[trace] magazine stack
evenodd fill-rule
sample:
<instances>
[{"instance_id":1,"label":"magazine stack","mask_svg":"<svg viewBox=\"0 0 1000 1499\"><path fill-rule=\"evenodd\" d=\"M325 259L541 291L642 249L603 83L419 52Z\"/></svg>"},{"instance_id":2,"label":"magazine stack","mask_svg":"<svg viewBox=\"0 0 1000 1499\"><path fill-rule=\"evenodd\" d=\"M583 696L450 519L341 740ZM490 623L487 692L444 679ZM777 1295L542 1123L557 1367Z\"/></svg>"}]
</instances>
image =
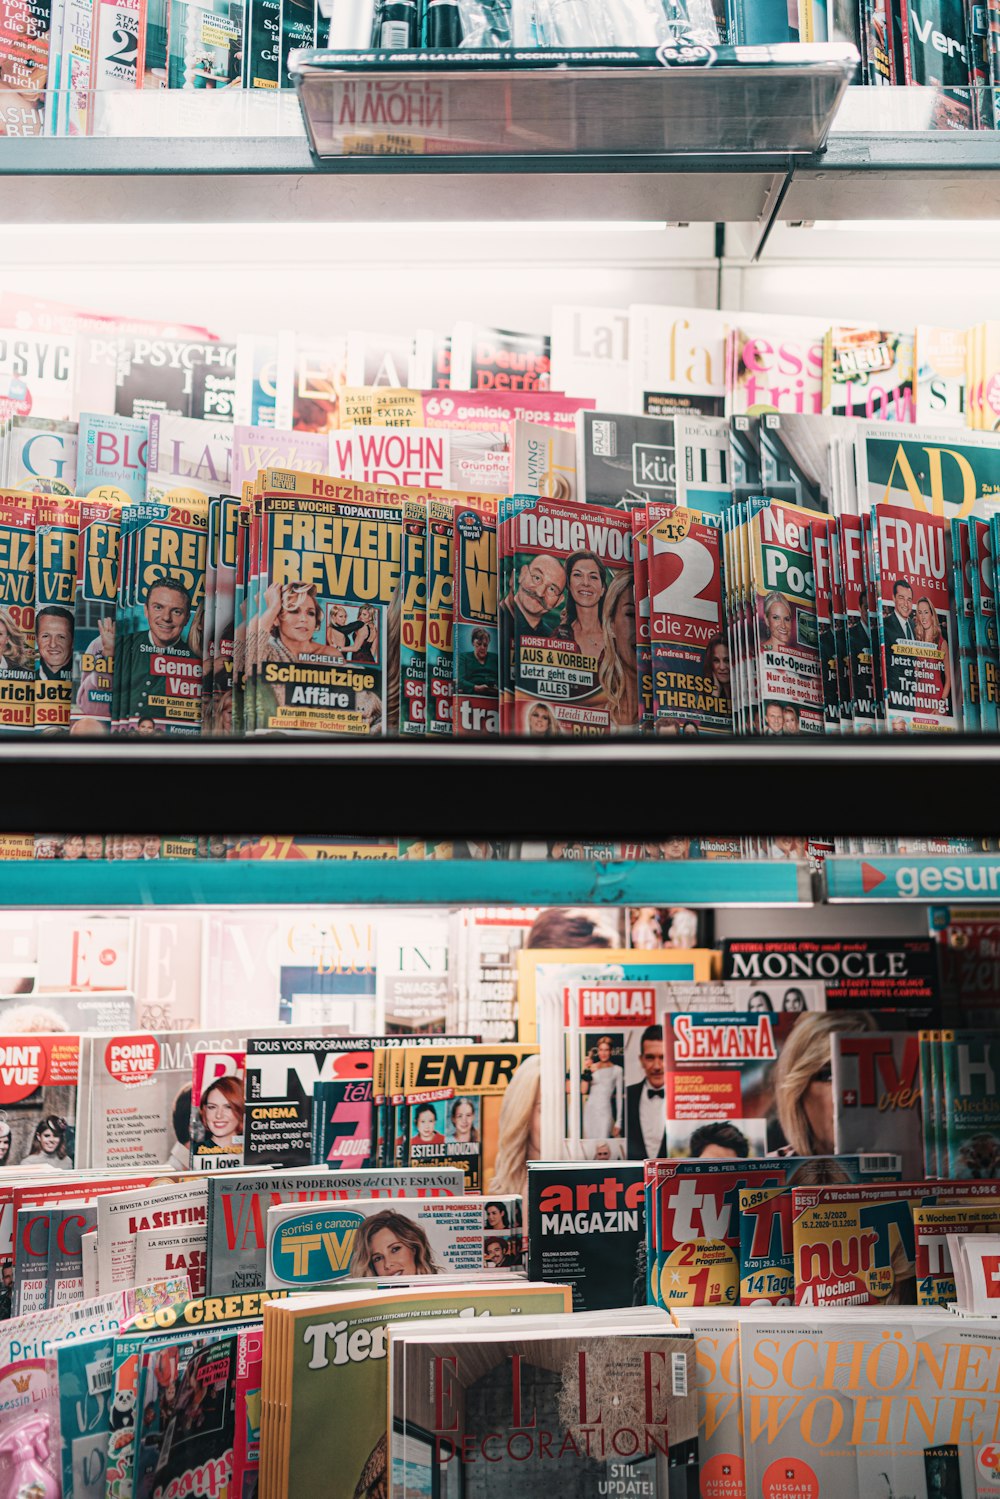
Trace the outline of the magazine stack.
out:
<instances>
[{"instance_id":1,"label":"magazine stack","mask_svg":"<svg viewBox=\"0 0 1000 1499\"><path fill-rule=\"evenodd\" d=\"M342 980L281 1006L306 979L279 969L270 1025L120 1031L132 993L103 991L110 1030L89 1029L86 990L18 995L11 1015L77 1018L77 1030L7 1029L0 1040L0 1472L69 1498L90 1499L99 1471L111 1496L326 1493L423 1495L488 1474L506 1492L528 1481L571 1499L597 1485L631 1484L657 1499L683 1494L874 1493L880 1482L921 1499L989 1497L1000 1363L1000 1123L996 1103L1000 1045L980 993L956 1004L956 962L986 940L984 914L953 910L960 947L925 938L733 935L698 947L639 947L649 912L612 926L619 912L547 911L506 913L511 1039L480 1040L475 1028L360 1029L360 1018L382 1015L376 991L347 1000ZM445 919L477 976L483 974L476 911ZM585 946L536 946L540 933L566 942L574 931ZM477 1013L467 977L465 1015Z\"/></svg>"}]
</instances>

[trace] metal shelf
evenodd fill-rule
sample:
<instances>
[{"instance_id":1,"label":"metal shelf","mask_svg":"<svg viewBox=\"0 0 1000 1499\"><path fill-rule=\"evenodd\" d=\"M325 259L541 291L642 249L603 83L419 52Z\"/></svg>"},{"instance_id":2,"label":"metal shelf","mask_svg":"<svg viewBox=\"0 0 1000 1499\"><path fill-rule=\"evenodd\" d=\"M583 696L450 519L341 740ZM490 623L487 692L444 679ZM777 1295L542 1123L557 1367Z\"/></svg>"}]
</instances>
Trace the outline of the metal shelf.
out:
<instances>
[{"instance_id":1,"label":"metal shelf","mask_svg":"<svg viewBox=\"0 0 1000 1499\"><path fill-rule=\"evenodd\" d=\"M625 170L620 158L603 156L508 158L344 158L332 170L314 167L304 136L294 137L103 139L56 140L29 138L5 140L0 155L0 215L10 225L210 223L367 223L419 221L660 221L671 223L715 223L722 213L732 222L755 223L766 217L788 175L787 158L631 157Z\"/></svg>"},{"instance_id":2,"label":"metal shelf","mask_svg":"<svg viewBox=\"0 0 1000 1499\"><path fill-rule=\"evenodd\" d=\"M1000 216L1000 133L929 130L934 90L848 88L835 115L845 76L842 63L819 85L797 83L791 124L781 109L791 102L781 82L761 86L767 69L641 68L601 78L572 76L569 70L514 74L539 99L565 88L603 90L604 110L566 108L538 121L533 140L512 131L500 142L498 122L462 148L401 155L341 155L313 164L297 99L291 91L109 94L100 98L94 136L69 138L10 137L0 152L0 213L8 225L309 222L318 223L641 220L756 225L758 249L772 223L844 219L991 219ZM503 96L504 77L476 77L471 92L478 102ZM639 81L660 100L674 98L673 115L633 103ZM568 128L578 131L574 149L566 149ZM752 105L754 89L766 105Z\"/></svg>"},{"instance_id":3,"label":"metal shelf","mask_svg":"<svg viewBox=\"0 0 1000 1499\"><path fill-rule=\"evenodd\" d=\"M376 836L657 840L676 834L695 837L751 834L985 835L995 821L1000 770L1000 738L800 740L533 742L278 741L216 742L0 741L0 830L43 832L224 832L341 834L351 831Z\"/></svg>"},{"instance_id":4,"label":"metal shelf","mask_svg":"<svg viewBox=\"0 0 1000 1499\"><path fill-rule=\"evenodd\" d=\"M812 878L805 865L775 861L752 863L701 862L651 863L432 861L173 861L0 863L0 904L4 907L116 908L141 905L188 907L262 905L508 905L803 906L812 904Z\"/></svg>"},{"instance_id":5,"label":"metal shelf","mask_svg":"<svg viewBox=\"0 0 1000 1499\"><path fill-rule=\"evenodd\" d=\"M789 183L777 216L784 222L811 222L817 220L968 220L993 219L1000 215L1000 139L995 132L833 132L822 155L790 163Z\"/></svg>"}]
</instances>

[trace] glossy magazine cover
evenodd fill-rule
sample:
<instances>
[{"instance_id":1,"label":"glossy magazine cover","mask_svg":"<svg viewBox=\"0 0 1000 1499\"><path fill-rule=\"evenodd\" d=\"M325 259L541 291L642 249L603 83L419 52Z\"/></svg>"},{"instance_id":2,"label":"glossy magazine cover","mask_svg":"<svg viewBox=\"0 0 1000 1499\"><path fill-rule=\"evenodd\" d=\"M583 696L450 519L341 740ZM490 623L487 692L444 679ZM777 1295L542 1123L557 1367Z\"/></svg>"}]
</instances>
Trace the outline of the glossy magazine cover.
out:
<instances>
[{"instance_id":1,"label":"glossy magazine cover","mask_svg":"<svg viewBox=\"0 0 1000 1499\"><path fill-rule=\"evenodd\" d=\"M647 535L654 731L708 735L732 732L732 699L730 679L730 648L723 634L722 594L723 590L721 532L716 525L707 524L696 511L675 507L670 515L650 525Z\"/></svg>"},{"instance_id":2,"label":"glossy magazine cover","mask_svg":"<svg viewBox=\"0 0 1000 1499\"><path fill-rule=\"evenodd\" d=\"M506 688L510 731L536 738L615 733L638 722L631 519L626 513L566 504L544 498L520 496L507 502L502 517L500 548L502 573L499 621L501 663L510 662Z\"/></svg>"},{"instance_id":3,"label":"glossy magazine cover","mask_svg":"<svg viewBox=\"0 0 1000 1499\"><path fill-rule=\"evenodd\" d=\"M208 1185L208 1253L207 1288L210 1295L225 1296L263 1286L266 1268L267 1212L272 1206L346 1200L353 1197L448 1196L464 1194L464 1173L456 1168L365 1170L345 1168L334 1173L319 1169L285 1171L278 1169L210 1179Z\"/></svg>"},{"instance_id":4,"label":"glossy magazine cover","mask_svg":"<svg viewBox=\"0 0 1000 1499\"><path fill-rule=\"evenodd\" d=\"M284 1499L327 1491L330 1480L330 1446L323 1429L328 1430L331 1410L338 1411L337 1465L346 1492L388 1493L387 1384L387 1327L423 1317L461 1316L476 1320L522 1312L557 1315L571 1311L570 1288L557 1285L486 1283L449 1287L429 1279L424 1284L317 1295L305 1306L296 1298L266 1306L261 1442L263 1491Z\"/></svg>"},{"instance_id":5,"label":"glossy magazine cover","mask_svg":"<svg viewBox=\"0 0 1000 1499\"><path fill-rule=\"evenodd\" d=\"M259 570L252 594L248 647L256 681L256 732L304 733L317 732L365 737L385 735L398 706L398 690L392 676L399 660L400 490L369 489L346 481L268 469L258 476L259 525L254 523L260 549Z\"/></svg>"},{"instance_id":6,"label":"glossy magazine cover","mask_svg":"<svg viewBox=\"0 0 1000 1499\"><path fill-rule=\"evenodd\" d=\"M951 561L947 520L941 515L880 503L873 508L872 519L879 639L887 731L958 731L961 727L960 693L955 656L956 631L950 588Z\"/></svg>"}]
</instances>

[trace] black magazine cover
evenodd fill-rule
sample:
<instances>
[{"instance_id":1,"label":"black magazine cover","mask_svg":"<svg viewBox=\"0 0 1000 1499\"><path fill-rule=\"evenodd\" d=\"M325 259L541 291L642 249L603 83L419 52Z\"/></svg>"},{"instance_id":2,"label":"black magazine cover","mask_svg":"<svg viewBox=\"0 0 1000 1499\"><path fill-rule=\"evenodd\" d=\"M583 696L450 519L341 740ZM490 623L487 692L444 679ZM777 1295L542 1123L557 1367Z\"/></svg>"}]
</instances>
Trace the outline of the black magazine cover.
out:
<instances>
[{"instance_id":1,"label":"black magazine cover","mask_svg":"<svg viewBox=\"0 0 1000 1499\"><path fill-rule=\"evenodd\" d=\"M199 419L230 420L234 412L236 344L136 336L123 339L119 345L117 376L116 414L141 419L147 418L153 410Z\"/></svg>"},{"instance_id":2,"label":"black magazine cover","mask_svg":"<svg viewBox=\"0 0 1000 1499\"><path fill-rule=\"evenodd\" d=\"M930 939L892 938L774 938L762 939L724 939L722 946L723 979L756 983L764 980L790 984L818 980L825 983L828 1010L867 1007L936 1009L939 1003L939 983L936 944Z\"/></svg>"},{"instance_id":3,"label":"black magazine cover","mask_svg":"<svg viewBox=\"0 0 1000 1499\"><path fill-rule=\"evenodd\" d=\"M572 1286L574 1312L646 1304L646 1255L643 1162L610 1161L530 1163L528 1173L528 1279L560 1282Z\"/></svg>"},{"instance_id":4,"label":"black magazine cover","mask_svg":"<svg viewBox=\"0 0 1000 1499\"><path fill-rule=\"evenodd\" d=\"M671 417L639 416L582 410L577 413L577 464L578 478L586 503L631 509L650 501L671 502L676 498L676 476L673 421Z\"/></svg>"}]
</instances>

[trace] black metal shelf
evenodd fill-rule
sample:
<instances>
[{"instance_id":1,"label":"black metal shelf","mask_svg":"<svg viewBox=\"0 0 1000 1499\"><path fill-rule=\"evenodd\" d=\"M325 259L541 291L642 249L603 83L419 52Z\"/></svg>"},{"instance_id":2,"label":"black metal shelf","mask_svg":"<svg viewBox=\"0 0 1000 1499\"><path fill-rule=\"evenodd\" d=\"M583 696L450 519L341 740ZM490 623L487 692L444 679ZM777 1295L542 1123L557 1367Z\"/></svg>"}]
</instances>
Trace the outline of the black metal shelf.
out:
<instances>
[{"instance_id":1,"label":"black metal shelf","mask_svg":"<svg viewBox=\"0 0 1000 1499\"><path fill-rule=\"evenodd\" d=\"M745 834L983 835L1000 826L1000 738L928 739L668 741L535 742L275 741L165 743L0 741L0 830L7 832L242 832L454 837L660 839L671 834L711 836Z\"/></svg>"}]
</instances>

